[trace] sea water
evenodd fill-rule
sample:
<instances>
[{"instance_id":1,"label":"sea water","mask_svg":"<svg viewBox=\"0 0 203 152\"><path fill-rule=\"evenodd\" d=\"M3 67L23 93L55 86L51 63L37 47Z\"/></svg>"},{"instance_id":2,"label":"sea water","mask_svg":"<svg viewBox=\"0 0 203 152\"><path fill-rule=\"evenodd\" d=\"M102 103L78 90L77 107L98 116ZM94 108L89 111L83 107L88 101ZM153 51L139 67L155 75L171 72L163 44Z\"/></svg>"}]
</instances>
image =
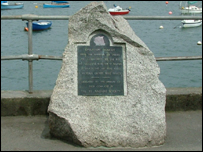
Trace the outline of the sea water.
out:
<instances>
[{"instance_id":1,"label":"sea water","mask_svg":"<svg viewBox=\"0 0 203 152\"><path fill-rule=\"evenodd\" d=\"M189 56L202 56L202 46L197 44L198 41L202 41L202 26L191 28L181 28L181 20L127 20L135 33L148 47L152 51L156 57L166 57ZM160 74L159 78L167 88L172 87L202 87L202 60L187 60L185 61L158 61L160 69ZM32 42L33 46L33 54L56 56L62 56L65 48L68 42L68 20L52 20L52 27L46 31L33 32ZM28 32L24 31L24 27L26 27L26 21L18 20L1 20L1 56L17 55L28 54ZM180 16L179 7L179 1L171 1L167 4L163 1L104 1L107 7L107 9L113 7L113 3L123 8L131 8L130 13L124 16ZM29 86L28 75L28 64L27 60L23 61L21 60L1 60L1 90L28 90ZM15 2L24 3L24 9L6 10L1 10L1 15L18 15L31 14L48 16L46 15L53 15L71 16L90 3L92 1L69 1L70 5L70 8L43 8L42 3L49 3L49 1L9 1L10 4ZM33 90L51 90L53 89L61 67L62 61L60 60L33 60ZM163 25L163 29L158 28ZM173 14L169 14L170 10Z\"/></svg>"}]
</instances>

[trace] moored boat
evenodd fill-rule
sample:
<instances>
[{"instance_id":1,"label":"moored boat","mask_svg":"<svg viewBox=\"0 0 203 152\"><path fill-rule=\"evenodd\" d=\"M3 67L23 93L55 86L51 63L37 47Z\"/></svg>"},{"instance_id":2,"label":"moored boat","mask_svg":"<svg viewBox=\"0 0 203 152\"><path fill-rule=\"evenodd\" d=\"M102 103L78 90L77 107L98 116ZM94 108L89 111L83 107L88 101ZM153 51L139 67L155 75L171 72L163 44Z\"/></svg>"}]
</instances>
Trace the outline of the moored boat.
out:
<instances>
[{"instance_id":1,"label":"moored boat","mask_svg":"<svg viewBox=\"0 0 203 152\"><path fill-rule=\"evenodd\" d=\"M181 0L180 5L180 10L181 14L191 14L202 13L202 7L199 7L192 4L195 4L199 1L185 1L185 5L183 7L182 2Z\"/></svg>"},{"instance_id":2,"label":"moored boat","mask_svg":"<svg viewBox=\"0 0 203 152\"><path fill-rule=\"evenodd\" d=\"M8 1L1 1L1 5L8 5Z\"/></svg>"},{"instance_id":3,"label":"moored boat","mask_svg":"<svg viewBox=\"0 0 203 152\"><path fill-rule=\"evenodd\" d=\"M43 30L47 29L51 27L52 23L51 21L33 21L32 23L32 27L33 31L36 31ZM27 31L28 31L28 22L26 22L27 28L24 29Z\"/></svg>"},{"instance_id":4,"label":"moored boat","mask_svg":"<svg viewBox=\"0 0 203 152\"><path fill-rule=\"evenodd\" d=\"M123 9L119 6L116 6L114 3L114 8L112 8L108 9L108 12L112 15L124 15L129 13L130 11L130 9Z\"/></svg>"},{"instance_id":5,"label":"moored boat","mask_svg":"<svg viewBox=\"0 0 203 152\"><path fill-rule=\"evenodd\" d=\"M68 3L68 1L52 1L50 2L59 3Z\"/></svg>"},{"instance_id":6,"label":"moored boat","mask_svg":"<svg viewBox=\"0 0 203 152\"><path fill-rule=\"evenodd\" d=\"M20 3L8 4L8 1L1 1L1 10L12 9L21 9L25 6L24 5L23 3Z\"/></svg>"},{"instance_id":7,"label":"moored boat","mask_svg":"<svg viewBox=\"0 0 203 152\"><path fill-rule=\"evenodd\" d=\"M181 21L183 25L182 27L196 27L202 25L202 20L184 20L182 21Z\"/></svg>"},{"instance_id":8,"label":"moored boat","mask_svg":"<svg viewBox=\"0 0 203 152\"><path fill-rule=\"evenodd\" d=\"M67 3L61 3L53 1L51 4L44 3L43 6L43 8L65 8L70 7L70 5L67 1Z\"/></svg>"}]
</instances>

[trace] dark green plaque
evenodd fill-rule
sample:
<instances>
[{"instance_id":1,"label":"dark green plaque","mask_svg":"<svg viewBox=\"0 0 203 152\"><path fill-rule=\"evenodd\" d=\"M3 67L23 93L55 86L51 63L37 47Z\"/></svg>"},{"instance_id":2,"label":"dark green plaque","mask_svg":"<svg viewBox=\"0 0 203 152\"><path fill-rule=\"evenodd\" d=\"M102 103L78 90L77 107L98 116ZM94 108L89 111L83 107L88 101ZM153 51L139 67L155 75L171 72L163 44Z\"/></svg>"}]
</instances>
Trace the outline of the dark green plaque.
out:
<instances>
[{"instance_id":1,"label":"dark green plaque","mask_svg":"<svg viewBox=\"0 0 203 152\"><path fill-rule=\"evenodd\" d=\"M110 46L109 40L108 37L103 34L97 34L92 38L90 42L90 46L78 46L78 95L95 96L107 96L124 95L123 74L123 60L122 47L120 46Z\"/></svg>"}]
</instances>

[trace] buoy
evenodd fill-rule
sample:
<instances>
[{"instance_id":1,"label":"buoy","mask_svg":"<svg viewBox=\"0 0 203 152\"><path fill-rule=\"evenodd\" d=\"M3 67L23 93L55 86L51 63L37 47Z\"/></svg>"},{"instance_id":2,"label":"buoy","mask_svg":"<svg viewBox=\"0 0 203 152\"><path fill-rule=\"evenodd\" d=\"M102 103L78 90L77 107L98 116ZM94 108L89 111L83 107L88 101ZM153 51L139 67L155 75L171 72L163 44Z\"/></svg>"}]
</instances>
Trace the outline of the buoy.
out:
<instances>
[{"instance_id":1,"label":"buoy","mask_svg":"<svg viewBox=\"0 0 203 152\"><path fill-rule=\"evenodd\" d=\"M26 27L23 29L26 31L28 31L28 28Z\"/></svg>"},{"instance_id":2,"label":"buoy","mask_svg":"<svg viewBox=\"0 0 203 152\"><path fill-rule=\"evenodd\" d=\"M163 29L163 26L162 25L158 28Z\"/></svg>"},{"instance_id":3,"label":"buoy","mask_svg":"<svg viewBox=\"0 0 203 152\"><path fill-rule=\"evenodd\" d=\"M169 14L171 15L172 13L170 10Z\"/></svg>"},{"instance_id":4,"label":"buoy","mask_svg":"<svg viewBox=\"0 0 203 152\"><path fill-rule=\"evenodd\" d=\"M168 1L164 2L167 4L168 4Z\"/></svg>"},{"instance_id":5,"label":"buoy","mask_svg":"<svg viewBox=\"0 0 203 152\"><path fill-rule=\"evenodd\" d=\"M198 40L197 45L201 45L202 44L200 40L199 42Z\"/></svg>"},{"instance_id":6,"label":"buoy","mask_svg":"<svg viewBox=\"0 0 203 152\"><path fill-rule=\"evenodd\" d=\"M35 8L38 8L38 6L35 6Z\"/></svg>"}]
</instances>

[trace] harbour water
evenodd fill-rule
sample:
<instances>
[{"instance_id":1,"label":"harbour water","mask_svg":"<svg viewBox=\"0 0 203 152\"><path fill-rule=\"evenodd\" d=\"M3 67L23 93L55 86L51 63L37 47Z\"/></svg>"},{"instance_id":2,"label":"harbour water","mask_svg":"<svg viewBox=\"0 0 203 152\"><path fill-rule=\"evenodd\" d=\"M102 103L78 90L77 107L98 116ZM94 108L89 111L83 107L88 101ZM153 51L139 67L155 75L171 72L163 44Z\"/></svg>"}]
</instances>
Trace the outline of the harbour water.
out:
<instances>
[{"instance_id":1,"label":"harbour water","mask_svg":"<svg viewBox=\"0 0 203 152\"><path fill-rule=\"evenodd\" d=\"M198 40L202 42L202 26L191 28L181 28L181 20L127 20L134 31L155 55L155 57L195 56L202 56L202 46L197 44ZM172 87L202 87L202 60L190 60L186 61L158 61L160 68L160 79L167 88ZM61 57L68 42L68 20L53 20L51 29L45 30L46 31L33 32L33 54L57 56ZM24 29L26 26L26 21L18 20L1 20L1 56L28 54L28 33ZM163 1L105 1L107 8L111 8L115 4L125 8L131 7L131 12L125 16L128 16L180 16L179 7L179 1L171 1L167 4ZM20 60L1 60L1 90L28 90L28 62ZM70 8L43 8L42 4L52 2L50 1L9 1L9 3L14 3L18 2L24 3L24 9L8 10L1 10L1 15L21 15L25 14L46 15L63 15L71 16L90 3L92 1L69 1L70 5ZM33 61L33 90L51 90L53 89L61 67L62 61L54 60L40 60L36 61ZM164 29L158 29L162 25ZM173 13L170 15L169 10Z\"/></svg>"}]
</instances>

